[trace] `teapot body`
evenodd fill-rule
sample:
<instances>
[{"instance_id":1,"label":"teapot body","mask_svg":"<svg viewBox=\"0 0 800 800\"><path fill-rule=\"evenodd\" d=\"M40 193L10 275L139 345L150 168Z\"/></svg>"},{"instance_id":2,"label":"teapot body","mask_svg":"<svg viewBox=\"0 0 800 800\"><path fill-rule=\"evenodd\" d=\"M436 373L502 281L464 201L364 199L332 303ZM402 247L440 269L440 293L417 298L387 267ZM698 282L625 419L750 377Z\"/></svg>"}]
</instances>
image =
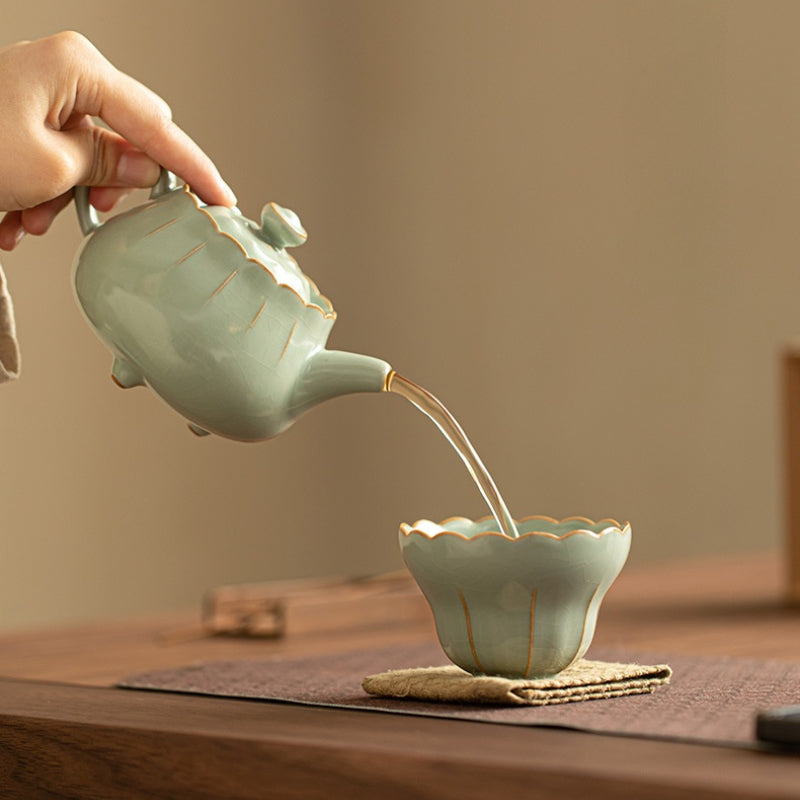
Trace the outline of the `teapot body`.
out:
<instances>
[{"instance_id":1,"label":"teapot body","mask_svg":"<svg viewBox=\"0 0 800 800\"><path fill-rule=\"evenodd\" d=\"M185 187L168 190L143 205L92 227L75 260L74 291L87 320L114 355L112 377L124 388L146 384L188 421L196 433L210 432L241 441L260 441L280 433L307 407L325 397L315 397L312 365L323 350L336 316L331 304L302 273L283 247L274 247L255 235L256 227L235 209L205 206ZM389 366L375 359L346 354L369 362L370 378L351 390L345 373L339 381L327 360L327 396L350 391L380 391Z\"/></svg>"}]
</instances>

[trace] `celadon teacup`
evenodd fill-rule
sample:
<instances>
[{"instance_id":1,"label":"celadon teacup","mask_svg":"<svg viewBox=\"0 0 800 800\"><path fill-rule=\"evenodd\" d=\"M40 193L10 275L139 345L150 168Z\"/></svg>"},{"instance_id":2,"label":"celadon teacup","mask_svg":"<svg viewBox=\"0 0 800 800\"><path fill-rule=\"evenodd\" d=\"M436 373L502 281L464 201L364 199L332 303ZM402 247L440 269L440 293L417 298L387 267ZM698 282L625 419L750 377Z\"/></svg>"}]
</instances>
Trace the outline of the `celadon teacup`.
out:
<instances>
[{"instance_id":1,"label":"celadon teacup","mask_svg":"<svg viewBox=\"0 0 800 800\"><path fill-rule=\"evenodd\" d=\"M596 523L580 516L560 520L536 515L518 521L518 539L496 532L497 524L491 517L475 520L455 516L438 524L424 519L399 527L402 557L432 608L440 644L450 660L470 673L522 678L552 677L583 656L592 642L601 601L626 562L631 542L631 527L606 518Z\"/></svg>"}]
</instances>

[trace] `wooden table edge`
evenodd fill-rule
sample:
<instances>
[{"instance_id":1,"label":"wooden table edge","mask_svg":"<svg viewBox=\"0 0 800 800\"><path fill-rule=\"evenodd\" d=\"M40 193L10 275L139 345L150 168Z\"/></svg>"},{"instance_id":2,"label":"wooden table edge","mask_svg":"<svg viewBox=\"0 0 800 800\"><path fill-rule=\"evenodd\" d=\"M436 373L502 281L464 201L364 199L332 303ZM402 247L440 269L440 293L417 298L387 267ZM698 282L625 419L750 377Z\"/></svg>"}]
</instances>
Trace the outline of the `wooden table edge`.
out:
<instances>
[{"instance_id":1,"label":"wooden table edge","mask_svg":"<svg viewBox=\"0 0 800 800\"><path fill-rule=\"evenodd\" d=\"M250 798L375 796L388 799L413 797L476 798L500 792L516 797L584 796L588 790L594 798L668 798L681 794L700 800L723 798L788 798L797 796L797 760L763 752L639 738L609 736L552 728L511 726L288 704L0 678L0 776L3 798L95 797Z\"/></svg>"}]
</instances>

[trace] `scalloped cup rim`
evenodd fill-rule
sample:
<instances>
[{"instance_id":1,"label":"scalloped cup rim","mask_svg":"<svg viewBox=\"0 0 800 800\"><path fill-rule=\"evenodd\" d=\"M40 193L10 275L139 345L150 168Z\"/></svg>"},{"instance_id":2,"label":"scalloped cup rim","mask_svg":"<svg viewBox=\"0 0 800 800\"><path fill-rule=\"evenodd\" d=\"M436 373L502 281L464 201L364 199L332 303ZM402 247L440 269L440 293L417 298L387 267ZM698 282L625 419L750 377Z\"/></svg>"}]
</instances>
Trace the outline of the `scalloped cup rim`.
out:
<instances>
[{"instance_id":1,"label":"scalloped cup rim","mask_svg":"<svg viewBox=\"0 0 800 800\"><path fill-rule=\"evenodd\" d=\"M558 525L571 522L582 523L596 527L608 522L599 532L579 525L561 534L543 530L533 530L521 532L518 537L510 537L500 531L481 531L468 536L459 531L447 529L446 525L458 522L476 525L493 518L487 515L474 520L461 516L453 516L436 523L426 519L419 519L412 524L400 523L400 533L407 538L414 533L431 540L440 536L451 536L469 541L486 537L497 537L514 541L537 537L561 540L576 535L585 535L598 540L607 534L616 533L623 535L632 533L630 522L621 523L611 518L604 518L596 522L588 518L580 516L572 516L559 519L544 515L530 515L515 521L518 526L532 521L539 520ZM441 529L432 531L428 526L432 526Z\"/></svg>"}]
</instances>

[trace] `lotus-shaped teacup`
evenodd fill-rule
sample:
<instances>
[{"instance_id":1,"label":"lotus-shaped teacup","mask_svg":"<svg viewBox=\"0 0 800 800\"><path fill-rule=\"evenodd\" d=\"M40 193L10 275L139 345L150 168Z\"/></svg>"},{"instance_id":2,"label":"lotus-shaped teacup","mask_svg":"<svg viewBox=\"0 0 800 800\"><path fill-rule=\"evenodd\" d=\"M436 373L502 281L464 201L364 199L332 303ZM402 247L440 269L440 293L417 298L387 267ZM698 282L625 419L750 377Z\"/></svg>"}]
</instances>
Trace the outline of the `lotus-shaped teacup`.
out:
<instances>
[{"instance_id":1,"label":"lotus-shaped teacup","mask_svg":"<svg viewBox=\"0 0 800 800\"><path fill-rule=\"evenodd\" d=\"M626 561L631 543L631 526L608 519L595 522L579 516L560 520L535 515L519 521L517 539L498 532L493 518L475 520L455 516L438 524L425 520L400 526L400 545L405 562L431 606L440 642L448 658L469 673L524 678L552 677L583 656L592 641L601 601Z\"/></svg>"}]
</instances>

